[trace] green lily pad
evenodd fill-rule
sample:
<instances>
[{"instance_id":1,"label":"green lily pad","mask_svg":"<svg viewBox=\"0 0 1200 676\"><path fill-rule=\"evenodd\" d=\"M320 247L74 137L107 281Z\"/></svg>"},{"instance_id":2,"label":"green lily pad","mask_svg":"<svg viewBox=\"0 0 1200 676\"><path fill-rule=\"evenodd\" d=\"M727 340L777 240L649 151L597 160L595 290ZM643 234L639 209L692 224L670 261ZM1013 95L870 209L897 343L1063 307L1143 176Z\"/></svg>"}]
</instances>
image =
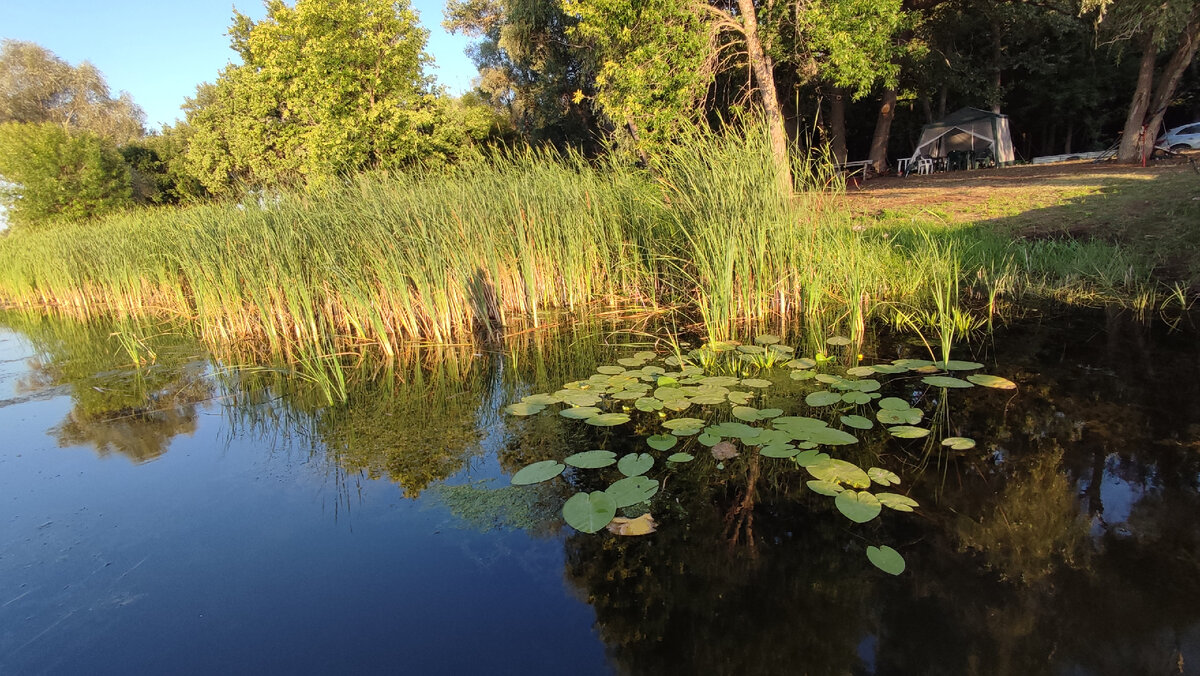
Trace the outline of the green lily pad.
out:
<instances>
[{"instance_id":1,"label":"green lily pad","mask_svg":"<svg viewBox=\"0 0 1200 676\"><path fill-rule=\"evenodd\" d=\"M672 433L678 437L689 436L695 435L702 431L703 427L680 427L672 430Z\"/></svg>"},{"instance_id":2,"label":"green lily pad","mask_svg":"<svg viewBox=\"0 0 1200 676\"><path fill-rule=\"evenodd\" d=\"M672 430L683 428L703 427L707 422L697 418L678 418L662 422L662 426L667 429Z\"/></svg>"},{"instance_id":3,"label":"green lily pad","mask_svg":"<svg viewBox=\"0 0 1200 676\"><path fill-rule=\"evenodd\" d=\"M752 393L740 391L731 391L726 396L729 402L738 405L746 405L753 397Z\"/></svg>"},{"instance_id":4,"label":"green lily pad","mask_svg":"<svg viewBox=\"0 0 1200 676\"><path fill-rule=\"evenodd\" d=\"M654 464L654 457L647 453L629 453L619 459L617 465L620 472L628 477L632 477L644 474L652 468Z\"/></svg>"},{"instance_id":5,"label":"green lily pad","mask_svg":"<svg viewBox=\"0 0 1200 676\"><path fill-rule=\"evenodd\" d=\"M576 391L571 391L561 396L562 402L572 406L594 406L601 401L601 396L592 392Z\"/></svg>"},{"instance_id":6,"label":"green lily pad","mask_svg":"<svg viewBox=\"0 0 1200 676\"><path fill-rule=\"evenodd\" d=\"M915 424L920 422L923 417L923 412L918 409L913 409L894 410L880 410L876 412L876 419L881 423L885 425L908 424Z\"/></svg>"},{"instance_id":7,"label":"green lily pad","mask_svg":"<svg viewBox=\"0 0 1200 676\"><path fill-rule=\"evenodd\" d=\"M870 366L876 373L885 374L896 374L903 373L908 371L908 367L892 364L878 364Z\"/></svg>"},{"instance_id":8,"label":"green lily pad","mask_svg":"<svg viewBox=\"0 0 1200 676\"><path fill-rule=\"evenodd\" d=\"M799 466L804 467L808 467L820 464L830 459L830 455L813 449L806 449L794 456L794 459Z\"/></svg>"},{"instance_id":9,"label":"green lily pad","mask_svg":"<svg viewBox=\"0 0 1200 676\"><path fill-rule=\"evenodd\" d=\"M731 376L709 376L702 379L701 384L717 387L732 387L737 385L740 381L738 378Z\"/></svg>"},{"instance_id":10,"label":"green lily pad","mask_svg":"<svg viewBox=\"0 0 1200 676\"><path fill-rule=\"evenodd\" d=\"M584 421L586 424L603 427L608 427L622 424L630 420L630 415L623 413L607 413L589 418Z\"/></svg>"},{"instance_id":11,"label":"green lily pad","mask_svg":"<svg viewBox=\"0 0 1200 676\"><path fill-rule=\"evenodd\" d=\"M563 517L568 524L580 532L595 533L608 525L616 515L617 506L612 497L603 491L596 491L591 493L577 493L565 502L563 509Z\"/></svg>"},{"instance_id":12,"label":"green lily pad","mask_svg":"<svg viewBox=\"0 0 1200 676\"><path fill-rule=\"evenodd\" d=\"M798 381L806 381L814 378L816 374L812 371L802 370L795 370L790 373L790 379Z\"/></svg>"},{"instance_id":13,"label":"green lily pad","mask_svg":"<svg viewBox=\"0 0 1200 676\"><path fill-rule=\"evenodd\" d=\"M897 551L885 545L880 547L868 546L866 551L869 561L883 572L893 575L899 575L904 572L906 565L904 559Z\"/></svg>"},{"instance_id":14,"label":"green lily pad","mask_svg":"<svg viewBox=\"0 0 1200 676\"><path fill-rule=\"evenodd\" d=\"M876 483L885 486L899 484L901 480L894 472L882 468L872 467L867 470L868 476Z\"/></svg>"},{"instance_id":15,"label":"green lily pad","mask_svg":"<svg viewBox=\"0 0 1200 676\"><path fill-rule=\"evenodd\" d=\"M665 434L661 435L654 435L647 437L646 442L652 448L659 451L664 451L668 450L676 445L678 441L677 437L671 434Z\"/></svg>"},{"instance_id":16,"label":"green lily pad","mask_svg":"<svg viewBox=\"0 0 1200 676\"><path fill-rule=\"evenodd\" d=\"M841 395L836 393L831 392L824 390L820 390L809 394L805 398L805 404L814 407L820 407L827 406L841 402Z\"/></svg>"},{"instance_id":17,"label":"green lily pad","mask_svg":"<svg viewBox=\"0 0 1200 676\"><path fill-rule=\"evenodd\" d=\"M962 371L979 369L985 367L981 363L970 361L951 360L943 362L941 361L934 362L934 366L947 371Z\"/></svg>"},{"instance_id":18,"label":"green lily pad","mask_svg":"<svg viewBox=\"0 0 1200 676\"><path fill-rule=\"evenodd\" d=\"M851 339L845 336L835 335L835 336L828 337L826 341L828 345L843 346L851 344Z\"/></svg>"},{"instance_id":19,"label":"green lily pad","mask_svg":"<svg viewBox=\"0 0 1200 676\"><path fill-rule=\"evenodd\" d=\"M754 338L755 343L762 345L772 345L780 342L780 338L777 336L769 334L763 334Z\"/></svg>"},{"instance_id":20,"label":"green lily pad","mask_svg":"<svg viewBox=\"0 0 1200 676\"><path fill-rule=\"evenodd\" d=\"M893 436L900 438L906 438L911 439L927 437L931 433L928 429L907 425L899 425L897 426L889 427L888 430Z\"/></svg>"},{"instance_id":21,"label":"green lily pad","mask_svg":"<svg viewBox=\"0 0 1200 676\"><path fill-rule=\"evenodd\" d=\"M857 391L852 391L842 395L841 400L850 404L859 405L869 403L871 399L870 395L866 393Z\"/></svg>"},{"instance_id":22,"label":"green lily pad","mask_svg":"<svg viewBox=\"0 0 1200 676\"><path fill-rule=\"evenodd\" d=\"M642 390L633 390L625 389L611 394L612 398L619 400L635 400L644 397L645 392Z\"/></svg>"},{"instance_id":23,"label":"green lily pad","mask_svg":"<svg viewBox=\"0 0 1200 676\"><path fill-rule=\"evenodd\" d=\"M865 417L857 415L849 415L847 416L840 416L840 422L844 425L857 429L865 430L873 428L874 424L871 420Z\"/></svg>"},{"instance_id":24,"label":"green lily pad","mask_svg":"<svg viewBox=\"0 0 1200 676\"><path fill-rule=\"evenodd\" d=\"M688 453L682 452L677 452L667 457L667 461L673 463L685 463L694 460L694 456Z\"/></svg>"},{"instance_id":25,"label":"green lily pad","mask_svg":"<svg viewBox=\"0 0 1200 676\"><path fill-rule=\"evenodd\" d=\"M789 444L772 444L763 446L759 450L760 455L773 458L786 458L795 456L799 451L799 449Z\"/></svg>"},{"instance_id":26,"label":"green lily pad","mask_svg":"<svg viewBox=\"0 0 1200 676\"><path fill-rule=\"evenodd\" d=\"M659 481L639 475L618 480L604 491L615 501L617 508L622 508L647 501L659 491Z\"/></svg>"},{"instance_id":27,"label":"green lily pad","mask_svg":"<svg viewBox=\"0 0 1200 676\"><path fill-rule=\"evenodd\" d=\"M655 398L664 401L686 398L686 393L678 387L672 386L659 386L653 393Z\"/></svg>"},{"instance_id":28,"label":"green lily pad","mask_svg":"<svg viewBox=\"0 0 1200 676\"><path fill-rule=\"evenodd\" d=\"M645 360L639 359L636 357L629 357L625 358L617 359L617 363L628 368L639 368L644 365Z\"/></svg>"},{"instance_id":29,"label":"green lily pad","mask_svg":"<svg viewBox=\"0 0 1200 676\"><path fill-rule=\"evenodd\" d=\"M840 459L828 458L822 462L805 467L807 471L816 479L838 483L844 483L856 488L868 488L871 484L868 474L856 465Z\"/></svg>"},{"instance_id":30,"label":"green lily pad","mask_svg":"<svg viewBox=\"0 0 1200 676\"><path fill-rule=\"evenodd\" d=\"M735 348L739 353L754 355L762 354L765 352L765 348L757 345L739 345Z\"/></svg>"},{"instance_id":31,"label":"green lily pad","mask_svg":"<svg viewBox=\"0 0 1200 676\"><path fill-rule=\"evenodd\" d=\"M777 417L783 415L783 410L776 408L759 409L758 416L759 420L763 420Z\"/></svg>"},{"instance_id":32,"label":"green lily pad","mask_svg":"<svg viewBox=\"0 0 1200 676\"><path fill-rule=\"evenodd\" d=\"M838 494L835 500L835 505L840 512L855 523L865 523L873 519L880 514L882 507L878 499L869 492L863 491L846 490Z\"/></svg>"},{"instance_id":33,"label":"green lily pad","mask_svg":"<svg viewBox=\"0 0 1200 676\"><path fill-rule=\"evenodd\" d=\"M876 497L880 504L896 511L908 512L912 512L914 508L919 506L916 501L904 495L887 492L876 494Z\"/></svg>"},{"instance_id":34,"label":"green lily pad","mask_svg":"<svg viewBox=\"0 0 1200 676\"><path fill-rule=\"evenodd\" d=\"M741 380L741 384L748 387L759 388L766 388L771 386L772 382L769 380L757 378L747 378Z\"/></svg>"},{"instance_id":35,"label":"green lily pad","mask_svg":"<svg viewBox=\"0 0 1200 676\"><path fill-rule=\"evenodd\" d=\"M616 375L625 373L626 369L622 366L608 365L604 365L597 367L597 372L601 374L610 375Z\"/></svg>"},{"instance_id":36,"label":"green lily pad","mask_svg":"<svg viewBox=\"0 0 1200 676\"><path fill-rule=\"evenodd\" d=\"M731 411L733 416L741 420L751 422L759 420L759 410L751 407L743 406L734 406Z\"/></svg>"},{"instance_id":37,"label":"green lily pad","mask_svg":"<svg viewBox=\"0 0 1200 676\"><path fill-rule=\"evenodd\" d=\"M970 450L976 446L975 440L967 437L950 437L943 439L942 444L954 450Z\"/></svg>"},{"instance_id":38,"label":"green lily pad","mask_svg":"<svg viewBox=\"0 0 1200 676\"><path fill-rule=\"evenodd\" d=\"M593 450L577 453L569 456L563 460L564 463L573 467L584 469L591 469L607 467L617 462L615 452L604 450Z\"/></svg>"},{"instance_id":39,"label":"green lily pad","mask_svg":"<svg viewBox=\"0 0 1200 676\"><path fill-rule=\"evenodd\" d=\"M546 460L533 463L519 470L512 477L510 482L514 485L528 485L549 480L559 475L565 469L565 465L555 460Z\"/></svg>"},{"instance_id":40,"label":"green lily pad","mask_svg":"<svg viewBox=\"0 0 1200 676\"><path fill-rule=\"evenodd\" d=\"M809 432L807 440L822 445L845 445L858 443L858 439L854 436L842 430L832 428L825 427L813 429Z\"/></svg>"},{"instance_id":41,"label":"green lily pad","mask_svg":"<svg viewBox=\"0 0 1200 676\"><path fill-rule=\"evenodd\" d=\"M828 425L825 421L805 416L783 416L775 418L772 422L773 426L780 429L813 429L827 427Z\"/></svg>"},{"instance_id":42,"label":"green lily pad","mask_svg":"<svg viewBox=\"0 0 1200 676\"><path fill-rule=\"evenodd\" d=\"M803 357L802 358L792 359L784 365L793 369L809 369L816 366L816 361L810 358Z\"/></svg>"},{"instance_id":43,"label":"green lily pad","mask_svg":"<svg viewBox=\"0 0 1200 676\"><path fill-rule=\"evenodd\" d=\"M908 369L914 369L932 366L933 362L929 360L913 359L897 359L892 361L892 364L898 366Z\"/></svg>"},{"instance_id":44,"label":"green lily pad","mask_svg":"<svg viewBox=\"0 0 1200 676\"><path fill-rule=\"evenodd\" d=\"M878 403L879 409L890 410L906 410L910 408L910 404L905 400L894 397L887 397L880 400Z\"/></svg>"},{"instance_id":45,"label":"green lily pad","mask_svg":"<svg viewBox=\"0 0 1200 676\"><path fill-rule=\"evenodd\" d=\"M711 447L720 442L722 437L709 433L702 433L696 437L697 442L704 446Z\"/></svg>"},{"instance_id":46,"label":"green lily pad","mask_svg":"<svg viewBox=\"0 0 1200 676\"><path fill-rule=\"evenodd\" d=\"M570 419L585 420L601 413L601 409L593 406L583 406L579 407L571 407L565 408L559 411L559 415Z\"/></svg>"},{"instance_id":47,"label":"green lily pad","mask_svg":"<svg viewBox=\"0 0 1200 676\"><path fill-rule=\"evenodd\" d=\"M835 497L847 489L835 483L821 480L810 480L805 483L810 489L819 494L831 497Z\"/></svg>"},{"instance_id":48,"label":"green lily pad","mask_svg":"<svg viewBox=\"0 0 1200 676\"><path fill-rule=\"evenodd\" d=\"M691 407L691 401L686 398L681 398L665 401L663 403L663 408L676 412L680 412Z\"/></svg>"},{"instance_id":49,"label":"green lily pad","mask_svg":"<svg viewBox=\"0 0 1200 676\"><path fill-rule=\"evenodd\" d=\"M1015 382L1002 377L985 374L973 374L966 377L969 382L985 387L1007 390L1012 390L1018 388Z\"/></svg>"},{"instance_id":50,"label":"green lily pad","mask_svg":"<svg viewBox=\"0 0 1200 676\"><path fill-rule=\"evenodd\" d=\"M533 415L540 412L546 408L546 404L524 402L509 405L504 408L505 412L512 415L523 416Z\"/></svg>"},{"instance_id":51,"label":"green lily pad","mask_svg":"<svg viewBox=\"0 0 1200 676\"><path fill-rule=\"evenodd\" d=\"M720 405L726 403L727 400L725 394L704 393L690 397L691 403L699 405Z\"/></svg>"},{"instance_id":52,"label":"green lily pad","mask_svg":"<svg viewBox=\"0 0 1200 676\"><path fill-rule=\"evenodd\" d=\"M857 366L847 369L846 373L851 376L858 377L863 377L873 375L876 373L875 369L871 366Z\"/></svg>"},{"instance_id":53,"label":"green lily pad","mask_svg":"<svg viewBox=\"0 0 1200 676\"><path fill-rule=\"evenodd\" d=\"M662 400L650 397L641 397L634 402L635 409L645 412L652 412L660 410L663 408L663 404Z\"/></svg>"},{"instance_id":54,"label":"green lily pad","mask_svg":"<svg viewBox=\"0 0 1200 676\"><path fill-rule=\"evenodd\" d=\"M559 397L553 394L540 393L526 396L521 399L522 403L538 404L547 405L558 403L562 400Z\"/></svg>"},{"instance_id":55,"label":"green lily pad","mask_svg":"<svg viewBox=\"0 0 1200 676\"><path fill-rule=\"evenodd\" d=\"M946 388L966 388L973 387L972 383L955 377L947 376L927 376L922 378L922 382L932 386Z\"/></svg>"},{"instance_id":56,"label":"green lily pad","mask_svg":"<svg viewBox=\"0 0 1200 676\"><path fill-rule=\"evenodd\" d=\"M795 348L790 346L779 344L773 344L768 346L768 350L782 355L790 355L795 352Z\"/></svg>"}]
</instances>

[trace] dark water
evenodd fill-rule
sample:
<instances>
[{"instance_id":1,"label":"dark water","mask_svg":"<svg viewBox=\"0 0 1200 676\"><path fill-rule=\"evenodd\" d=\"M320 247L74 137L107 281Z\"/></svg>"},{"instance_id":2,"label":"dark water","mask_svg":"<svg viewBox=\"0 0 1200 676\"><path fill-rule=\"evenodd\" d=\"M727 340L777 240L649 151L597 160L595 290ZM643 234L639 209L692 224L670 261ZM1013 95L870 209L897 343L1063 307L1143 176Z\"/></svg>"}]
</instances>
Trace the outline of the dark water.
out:
<instances>
[{"instance_id":1,"label":"dark water","mask_svg":"<svg viewBox=\"0 0 1200 676\"><path fill-rule=\"evenodd\" d=\"M1162 674L1200 673L1200 354L1196 333L1108 311L1056 315L1003 328L970 355L1021 386L1015 393L974 388L924 400L931 440L898 440L877 429L831 452L855 462L894 469L921 508L854 525L803 486L809 477L786 462L744 453L719 470L708 456L655 474L667 482L650 504L660 530L643 538L575 533L557 517L563 501L577 490L604 488L587 477L509 489L506 477L527 463L595 448L642 451L658 420L649 413L617 428L597 429L552 414L515 419L499 410L527 393L552 391L631 351L584 331L478 353L469 348L419 353L385 370L366 365L347 376L348 403L330 406L318 380L270 369L230 370L171 333L147 334L138 349L154 362L138 369L108 328L8 316L0 342L0 673L201 673ZM907 559L907 571L895 578L872 567L863 554L868 544L890 544ZM814 387L784 379L761 404L803 415L802 395ZM868 350L867 362L921 354L885 341ZM954 433L979 440L971 452L946 451L935 442ZM899 380L888 394L913 394L911 381Z\"/></svg>"}]
</instances>

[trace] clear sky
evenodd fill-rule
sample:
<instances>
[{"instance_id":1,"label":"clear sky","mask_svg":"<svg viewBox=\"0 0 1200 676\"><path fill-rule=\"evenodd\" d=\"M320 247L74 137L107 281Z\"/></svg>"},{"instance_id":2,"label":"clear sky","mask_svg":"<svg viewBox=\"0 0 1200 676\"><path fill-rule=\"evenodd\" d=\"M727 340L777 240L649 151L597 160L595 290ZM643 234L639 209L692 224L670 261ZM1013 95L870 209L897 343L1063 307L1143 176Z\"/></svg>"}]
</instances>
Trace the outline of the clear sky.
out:
<instances>
[{"instance_id":1,"label":"clear sky","mask_svg":"<svg viewBox=\"0 0 1200 676\"><path fill-rule=\"evenodd\" d=\"M235 58L226 34L234 7L257 20L266 15L261 0L0 0L0 37L36 42L74 65L86 59L94 64L104 75L113 94L125 90L146 111L148 130L182 117L179 107L200 82L213 81L225 64ZM434 76L453 94L465 92L478 72L463 52L469 41L461 36L448 35L441 27L444 0L411 0L430 36L425 50L434 58Z\"/></svg>"}]
</instances>

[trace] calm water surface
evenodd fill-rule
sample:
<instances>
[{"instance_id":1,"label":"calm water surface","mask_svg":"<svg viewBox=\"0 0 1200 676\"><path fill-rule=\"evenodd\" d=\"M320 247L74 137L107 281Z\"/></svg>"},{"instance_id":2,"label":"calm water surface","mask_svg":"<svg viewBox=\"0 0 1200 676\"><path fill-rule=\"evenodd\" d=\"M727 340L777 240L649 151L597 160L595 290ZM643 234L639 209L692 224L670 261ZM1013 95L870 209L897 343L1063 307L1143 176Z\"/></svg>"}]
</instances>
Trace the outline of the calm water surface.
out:
<instances>
[{"instance_id":1,"label":"calm water surface","mask_svg":"<svg viewBox=\"0 0 1200 676\"><path fill-rule=\"evenodd\" d=\"M803 486L808 477L786 462L744 453L719 470L709 457L656 474L667 483L650 504L661 529L638 539L574 532L557 515L571 493L605 487L586 477L508 489L507 476L528 463L595 448L642 451L656 421L652 413L618 428L597 429L547 413L525 419L503 415L501 408L528 393L551 391L631 352L584 332L476 353L470 349L421 353L389 369L351 374L348 403L331 406L313 379L265 368L231 371L169 333L144 338L156 361L137 370L109 329L9 315L0 340L0 673L330 673L1149 674L1200 673L1200 357L1196 333L1109 312L1059 315L1006 327L970 355L1021 386L1015 393L977 388L923 399L934 442L895 440L876 429L836 455L896 470L921 506L913 515L888 511L869 525L852 524ZM909 569L896 578L871 567L863 553L867 544L889 544L904 554ZM785 378L762 401L800 415L807 384ZM866 349L868 362L921 355L914 347L881 341ZM972 452L948 452L935 442L954 433L979 440ZM898 380L889 394L913 395L913 382Z\"/></svg>"}]
</instances>

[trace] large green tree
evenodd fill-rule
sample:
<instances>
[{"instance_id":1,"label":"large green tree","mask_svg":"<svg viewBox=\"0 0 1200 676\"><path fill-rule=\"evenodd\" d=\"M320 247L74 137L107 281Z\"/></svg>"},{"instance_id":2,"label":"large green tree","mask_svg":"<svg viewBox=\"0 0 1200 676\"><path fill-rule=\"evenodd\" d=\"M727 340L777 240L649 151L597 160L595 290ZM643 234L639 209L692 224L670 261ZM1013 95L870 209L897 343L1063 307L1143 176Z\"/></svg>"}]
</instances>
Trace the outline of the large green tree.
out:
<instances>
[{"instance_id":1,"label":"large green tree","mask_svg":"<svg viewBox=\"0 0 1200 676\"><path fill-rule=\"evenodd\" d=\"M192 130L187 154L190 170L215 194L243 187L276 186L286 184L320 185L341 173L370 168L393 168L453 153L455 136L437 133L446 113L423 69L430 59L424 52L426 34L406 0L299 0L293 8L278 0L268 1L266 18L258 22L236 12L229 35L243 63L228 66L213 85L204 84L184 107Z\"/></svg>"}]
</instances>

